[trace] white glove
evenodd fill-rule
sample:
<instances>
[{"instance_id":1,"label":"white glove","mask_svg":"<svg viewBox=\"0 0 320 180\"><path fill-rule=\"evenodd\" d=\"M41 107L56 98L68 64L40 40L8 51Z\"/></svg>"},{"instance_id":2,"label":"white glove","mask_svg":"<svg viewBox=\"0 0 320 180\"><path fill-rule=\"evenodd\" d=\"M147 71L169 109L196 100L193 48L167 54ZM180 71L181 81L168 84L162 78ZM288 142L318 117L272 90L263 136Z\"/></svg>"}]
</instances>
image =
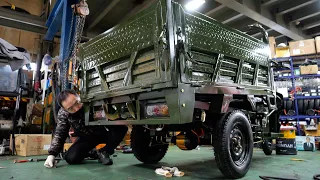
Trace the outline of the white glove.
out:
<instances>
[{"instance_id":1,"label":"white glove","mask_svg":"<svg viewBox=\"0 0 320 180\"><path fill-rule=\"evenodd\" d=\"M45 167L50 168L57 166L56 165L55 156L51 155L49 155L46 160L44 164Z\"/></svg>"},{"instance_id":2,"label":"white glove","mask_svg":"<svg viewBox=\"0 0 320 180\"><path fill-rule=\"evenodd\" d=\"M172 177L172 174L167 170L165 170L161 168L158 168L155 170L156 174L161 175L167 177Z\"/></svg>"},{"instance_id":3,"label":"white glove","mask_svg":"<svg viewBox=\"0 0 320 180\"><path fill-rule=\"evenodd\" d=\"M179 170L177 167L173 167L173 168L162 166L162 169L166 171L170 171L168 172L170 173L174 176L178 176L179 177L184 176L184 172L180 171Z\"/></svg>"}]
</instances>

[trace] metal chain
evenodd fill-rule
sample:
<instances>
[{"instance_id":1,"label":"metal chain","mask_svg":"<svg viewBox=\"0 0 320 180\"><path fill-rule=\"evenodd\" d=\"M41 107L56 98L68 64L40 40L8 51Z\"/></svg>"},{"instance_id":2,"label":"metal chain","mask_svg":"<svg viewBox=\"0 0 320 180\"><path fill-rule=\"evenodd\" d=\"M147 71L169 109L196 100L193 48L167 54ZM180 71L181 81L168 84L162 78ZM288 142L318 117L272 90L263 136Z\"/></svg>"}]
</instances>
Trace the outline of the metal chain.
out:
<instances>
[{"instance_id":1,"label":"metal chain","mask_svg":"<svg viewBox=\"0 0 320 180\"><path fill-rule=\"evenodd\" d=\"M72 73L71 77L74 84L76 84L75 80L76 76L76 69L78 65L77 57L76 53L78 48L78 46L80 43L83 30L85 22L85 16L77 16L76 29L79 31L76 31L74 41L74 45L73 50L71 55L72 59Z\"/></svg>"},{"instance_id":2,"label":"metal chain","mask_svg":"<svg viewBox=\"0 0 320 180\"><path fill-rule=\"evenodd\" d=\"M72 15L70 31L69 40L70 45L67 50L67 56L65 60L64 58L63 65L62 64L63 68L61 75L62 78L61 79L63 84L62 86L62 90L68 89L67 88L67 83L69 79L68 68L69 61L71 58L72 64L72 71L70 75L71 76L71 80L73 81L75 76L77 64L77 58L76 54L78 46L79 42L80 43L83 30L85 22L85 17L87 16L77 15L76 14L75 20L76 18L75 30L73 38L71 43L71 38L73 27L74 16L74 12L73 11Z\"/></svg>"},{"instance_id":3,"label":"metal chain","mask_svg":"<svg viewBox=\"0 0 320 180\"><path fill-rule=\"evenodd\" d=\"M62 73L60 74L61 76L62 85L61 86L62 91L67 89L68 73L67 74L68 70L68 67L67 69L68 65L69 61L68 61L70 53L71 46L70 48L68 45L66 52L67 52L66 56L67 54L66 58L61 61L62 63L61 62ZM72 14L70 28L68 43L72 42L71 41L72 32L73 28L74 14L74 12L72 12ZM70 45L72 45L71 43Z\"/></svg>"}]
</instances>

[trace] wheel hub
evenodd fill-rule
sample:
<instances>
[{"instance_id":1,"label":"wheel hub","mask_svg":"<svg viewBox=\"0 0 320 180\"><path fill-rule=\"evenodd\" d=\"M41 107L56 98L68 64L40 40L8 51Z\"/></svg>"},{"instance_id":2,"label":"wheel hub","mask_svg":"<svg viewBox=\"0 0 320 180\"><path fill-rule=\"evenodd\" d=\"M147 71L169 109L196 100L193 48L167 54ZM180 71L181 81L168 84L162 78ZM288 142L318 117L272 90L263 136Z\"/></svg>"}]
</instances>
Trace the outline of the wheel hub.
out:
<instances>
[{"instance_id":1,"label":"wheel hub","mask_svg":"<svg viewBox=\"0 0 320 180\"><path fill-rule=\"evenodd\" d=\"M245 136L239 127L236 126L235 125L230 134L230 150L231 156L236 165L241 165L246 157L246 147L247 147L246 143L247 140Z\"/></svg>"},{"instance_id":2,"label":"wheel hub","mask_svg":"<svg viewBox=\"0 0 320 180\"><path fill-rule=\"evenodd\" d=\"M234 149L233 147L233 149L236 155L239 156L242 152L243 149L241 143L241 138L242 140L241 136L236 135L232 138L233 144Z\"/></svg>"}]
</instances>

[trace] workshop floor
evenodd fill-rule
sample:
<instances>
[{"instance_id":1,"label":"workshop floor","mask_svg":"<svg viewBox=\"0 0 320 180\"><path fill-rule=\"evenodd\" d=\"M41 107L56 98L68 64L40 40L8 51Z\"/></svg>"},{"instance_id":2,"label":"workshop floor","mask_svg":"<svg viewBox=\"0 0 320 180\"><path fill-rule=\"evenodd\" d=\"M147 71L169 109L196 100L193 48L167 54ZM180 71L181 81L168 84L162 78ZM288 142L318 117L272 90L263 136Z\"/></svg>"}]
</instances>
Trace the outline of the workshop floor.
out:
<instances>
[{"instance_id":1,"label":"workshop floor","mask_svg":"<svg viewBox=\"0 0 320 180\"><path fill-rule=\"evenodd\" d=\"M187 151L181 151L175 147L171 147L165 158L158 165L143 165L136 160L132 154L127 154L117 153L117 157L113 157L114 161L114 166L104 166L96 162L96 160L86 161L86 164L80 165L68 165L65 161L61 161L56 169L48 169L43 166L43 162L33 162L17 164L13 164L14 157L0 157L0 180L6 180L12 179L17 180L53 179L58 180L76 180L80 179L95 180L106 179L111 180L164 179L164 177L156 175L154 171L157 168L163 166L175 166L186 173L184 177L173 177L173 179L193 180L198 179L224 179L217 167L213 157L212 148L208 147L203 147L199 150ZM320 174L320 151L314 152L298 152L298 155L293 156L289 155L277 155L265 156L261 150L255 149L251 168L247 174L243 179L248 180L258 180L260 176L274 176L290 178L296 178L305 180L312 179L314 174ZM304 159L302 161L295 161L290 158ZM18 159L24 159L22 156Z\"/></svg>"}]
</instances>

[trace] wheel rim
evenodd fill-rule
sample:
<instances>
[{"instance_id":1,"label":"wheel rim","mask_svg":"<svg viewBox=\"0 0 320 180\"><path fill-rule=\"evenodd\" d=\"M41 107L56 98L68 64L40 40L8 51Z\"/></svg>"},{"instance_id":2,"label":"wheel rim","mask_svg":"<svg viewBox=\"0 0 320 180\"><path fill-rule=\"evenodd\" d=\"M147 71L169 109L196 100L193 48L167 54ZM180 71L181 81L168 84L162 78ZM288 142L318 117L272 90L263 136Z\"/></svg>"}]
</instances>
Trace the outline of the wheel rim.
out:
<instances>
[{"instance_id":1,"label":"wheel rim","mask_svg":"<svg viewBox=\"0 0 320 180\"><path fill-rule=\"evenodd\" d=\"M148 156L155 156L163 151L165 147L164 146L166 145L157 144L153 144L155 143L153 139L149 136L148 137L149 133L148 131L144 131L145 134L147 134L142 137L146 138L143 140L146 142L142 143L145 147L144 148L149 150L147 152ZM141 138L139 141L142 142L143 142Z\"/></svg>"},{"instance_id":2,"label":"wheel rim","mask_svg":"<svg viewBox=\"0 0 320 180\"><path fill-rule=\"evenodd\" d=\"M249 148L249 141L248 134L244 131L244 127L239 123L235 123L231 131L229 139L230 139L230 146L229 150L233 161L237 166L242 166L245 162L248 156Z\"/></svg>"},{"instance_id":3,"label":"wheel rim","mask_svg":"<svg viewBox=\"0 0 320 180\"><path fill-rule=\"evenodd\" d=\"M267 144L267 146L270 150L272 147L272 143L268 141L266 142Z\"/></svg>"}]
</instances>

